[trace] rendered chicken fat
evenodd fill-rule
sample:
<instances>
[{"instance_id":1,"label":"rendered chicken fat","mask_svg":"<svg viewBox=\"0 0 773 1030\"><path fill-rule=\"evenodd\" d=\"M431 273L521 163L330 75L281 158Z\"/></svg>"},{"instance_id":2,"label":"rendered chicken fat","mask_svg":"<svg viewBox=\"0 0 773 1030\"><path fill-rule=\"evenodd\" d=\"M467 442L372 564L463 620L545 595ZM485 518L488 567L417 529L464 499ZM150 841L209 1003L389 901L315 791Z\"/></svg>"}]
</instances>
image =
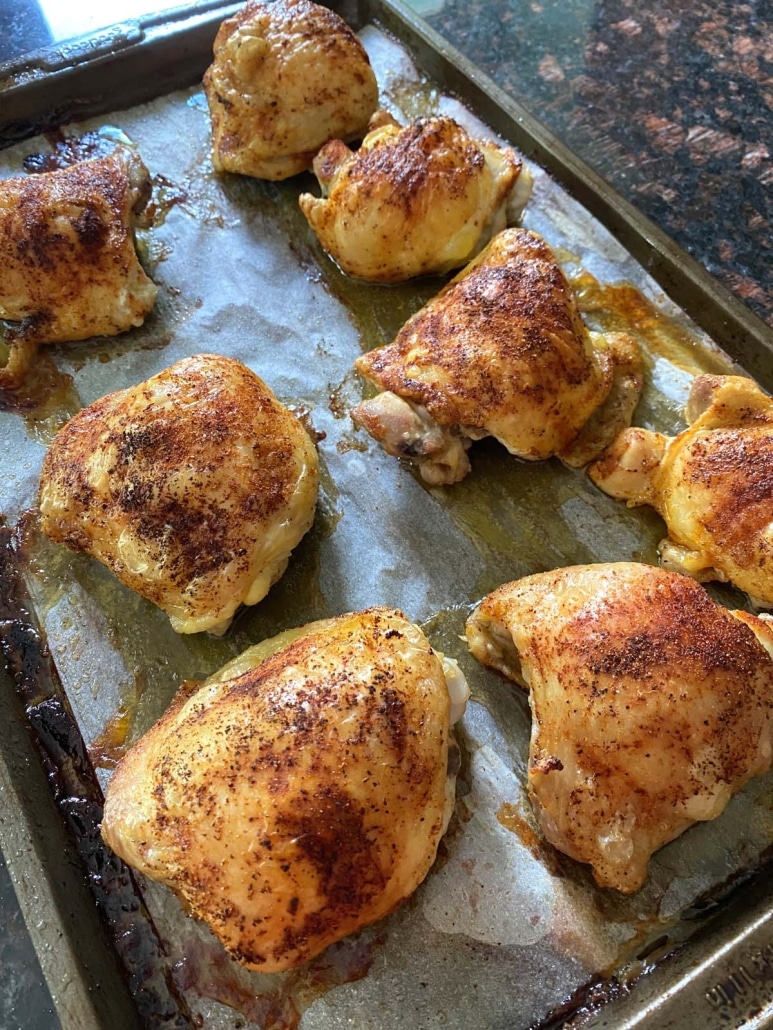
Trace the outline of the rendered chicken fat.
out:
<instances>
[{"instance_id":1,"label":"rendered chicken fat","mask_svg":"<svg viewBox=\"0 0 773 1030\"><path fill-rule=\"evenodd\" d=\"M712 600L701 586L683 575L632 562L569 567L534 575L502 586L484 599L467 622L467 641L474 656L528 689L533 721L527 786L542 832L555 847L581 862L591 864L597 883L629 894L644 885L651 854L697 821L714 819L750 778L767 772L773 757L773 628L769 621L744 612L731 612Z\"/></svg>"},{"instance_id":2,"label":"rendered chicken fat","mask_svg":"<svg viewBox=\"0 0 773 1030\"><path fill-rule=\"evenodd\" d=\"M434 652L420 630L394 609L374 608L314 623L279 638L279 650L265 643L247 651L196 689L185 684L166 713L122 759L107 789L102 832L105 841L132 866L172 887L194 915L205 921L233 956L248 967L268 972L296 967L341 938L393 911L414 891L430 869L454 805L454 763L449 761L451 699L442 657ZM467 689L457 666L449 665L460 715Z\"/></svg>"},{"instance_id":3,"label":"rendered chicken fat","mask_svg":"<svg viewBox=\"0 0 773 1030\"><path fill-rule=\"evenodd\" d=\"M302 424L249 368L234 359L216 355L199 355L183 360L137 386L109 395L83 409L56 434L42 465L40 491L41 528L51 539L90 554L109 568L126 585L165 610L177 632L224 632L239 605L259 602L285 570L291 552L312 524L317 499L318 463L316 448Z\"/></svg>"},{"instance_id":4,"label":"rendered chicken fat","mask_svg":"<svg viewBox=\"0 0 773 1030\"><path fill-rule=\"evenodd\" d=\"M94 336L112 336L141 325L155 304L158 289L142 268L135 249L133 232L151 193L148 171L135 151L121 146L114 153L50 172L0 180L0 249L3 255L0 282L0 318L19 324L8 329L9 338L29 343L53 343L82 340Z\"/></svg>"},{"instance_id":5,"label":"rendered chicken fat","mask_svg":"<svg viewBox=\"0 0 773 1030\"><path fill-rule=\"evenodd\" d=\"M272 180L281 180L311 168L313 158L324 143L334 138L351 139L362 137L378 102L378 88L366 51L354 33L334 11L306 0L276 0L270 3L248 2L237 14L223 22L214 43L214 60L204 77L204 86L211 114L213 137L213 162L216 169Z\"/></svg>"}]
</instances>

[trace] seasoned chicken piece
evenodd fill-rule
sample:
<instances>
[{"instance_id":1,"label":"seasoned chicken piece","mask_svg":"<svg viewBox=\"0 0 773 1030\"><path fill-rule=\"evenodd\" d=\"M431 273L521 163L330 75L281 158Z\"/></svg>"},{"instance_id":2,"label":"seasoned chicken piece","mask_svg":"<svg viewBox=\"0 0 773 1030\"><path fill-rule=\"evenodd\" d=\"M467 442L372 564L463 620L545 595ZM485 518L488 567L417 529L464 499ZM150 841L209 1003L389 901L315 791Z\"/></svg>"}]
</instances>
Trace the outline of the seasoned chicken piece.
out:
<instances>
[{"instance_id":1,"label":"seasoned chicken piece","mask_svg":"<svg viewBox=\"0 0 773 1030\"><path fill-rule=\"evenodd\" d=\"M0 318L19 324L6 330L6 339L28 343L52 343L81 340L94 336L114 336L142 323L154 306L158 289L140 265L135 249L134 228L139 225L151 191L149 174L137 153L122 146L113 153L55 171L0 180L0 250L3 254L0 281Z\"/></svg>"},{"instance_id":2,"label":"seasoned chicken piece","mask_svg":"<svg viewBox=\"0 0 773 1030\"><path fill-rule=\"evenodd\" d=\"M459 268L476 255L495 234L518 219L531 191L531 177L513 150L482 139L474 139L453 119L441 116L421 118L404 128L377 115L374 125L355 154L339 140L326 144L315 159L313 168L323 190L321 199L305 192L299 199L300 206L321 244L345 272L362 280L391 283Z\"/></svg>"},{"instance_id":3,"label":"seasoned chicken piece","mask_svg":"<svg viewBox=\"0 0 773 1030\"><path fill-rule=\"evenodd\" d=\"M251 370L232 358L203 354L184 359L139 385L106 396L83 409L62 428L52 442L42 466L39 503L42 529L52 539L89 554L107 566L123 583L165 610L178 633L225 632L238 606L260 601L286 569L291 551L312 525L317 497L318 463L316 448L301 423Z\"/></svg>"},{"instance_id":4,"label":"seasoned chicken piece","mask_svg":"<svg viewBox=\"0 0 773 1030\"><path fill-rule=\"evenodd\" d=\"M166 715L123 757L108 787L102 826L103 839L132 866L172 887L193 914L207 923L233 957L247 966L269 972L292 968L312 958L330 944L394 911L415 889L429 871L454 805L455 761L449 762L450 725L466 704L467 686L456 663L434 652L423 634L400 611L373 608L308 625L245 652L201 685L184 684Z\"/></svg>"},{"instance_id":5,"label":"seasoned chicken piece","mask_svg":"<svg viewBox=\"0 0 773 1030\"><path fill-rule=\"evenodd\" d=\"M282 180L311 168L313 158L327 140L362 138L378 102L378 86L364 46L338 14L309 0L276 0L270 3L250 1L236 14L222 23L214 42L214 60L203 79L211 116L213 136L213 162L215 169L272 180Z\"/></svg>"},{"instance_id":6,"label":"seasoned chicken piece","mask_svg":"<svg viewBox=\"0 0 773 1030\"><path fill-rule=\"evenodd\" d=\"M501 587L484 599L466 624L469 649L479 659L528 689L533 718L527 787L543 833L554 846L579 861L591 864L597 883L629 894L644 885L651 854L697 821L714 819L751 777L767 772L772 760L773 624L759 617L723 608L689 577L642 564L622 563L571 567L534 575Z\"/></svg>"},{"instance_id":7,"label":"seasoned chicken piece","mask_svg":"<svg viewBox=\"0 0 773 1030\"><path fill-rule=\"evenodd\" d=\"M685 410L689 428L673 438L636 427L623 432L589 470L590 477L604 491L633 505L650 504L666 521L669 536L660 546L662 565L688 573L701 580L728 580L747 593L758 606L773 607L773 401L752 381L743 377L702 375L695 378Z\"/></svg>"},{"instance_id":8,"label":"seasoned chicken piece","mask_svg":"<svg viewBox=\"0 0 773 1030\"><path fill-rule=\"evenodd\" d=\"M598 454L618 430L629 423L642 386L641 360L635 340L620 332L605 337L586 331L572 291L546 242L533 232L513 227L498 234L481 255L404 325L393 342L359 357L355 368L383 392L352 409L353 421L367 430L389 453L415 461L424 479L431 484L455 483L471 470L466 451L472 441L492 434L512 453L524 459L544 459L556 454L577 465Z\"/></svg>"}]
</instances>

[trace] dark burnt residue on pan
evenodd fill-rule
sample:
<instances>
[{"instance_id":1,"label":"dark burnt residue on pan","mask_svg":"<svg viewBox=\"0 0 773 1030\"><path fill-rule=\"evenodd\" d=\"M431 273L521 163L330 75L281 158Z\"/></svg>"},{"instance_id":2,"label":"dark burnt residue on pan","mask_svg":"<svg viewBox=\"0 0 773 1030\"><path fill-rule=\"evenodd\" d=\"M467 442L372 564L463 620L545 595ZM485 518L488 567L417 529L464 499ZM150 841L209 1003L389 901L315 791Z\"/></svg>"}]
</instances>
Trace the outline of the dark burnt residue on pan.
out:
<instances>
[{"instance_id":1,"label":"dark burnt residue on pan","mask_svg":"<svg viewBox=\"0 0 773 1030\"><path fill-rule=\"evenodd\" d=\"M37 620L23 581L24 555L12 531L0 524L0 648L25 710L28 731L41 759L57 807L75 843L98 908L126 972L129 987L145 1026L170 1030L190 1026L190 1015L163 963L162 948L129 868L112 853L101 840L102 795L85 747Z\"/></svg>"},{"instance_id":2,"label":"dark burnt residue on pan","mask_svg":"<svg viewBox=\"0 0 773 1030\"><path fill-rule=\"evenodd\" d=\"M22 163L25 171L34 174L46 173L63 169L82 161L105 156L113 152L118 143L130 143L125 137L103 131L98 132L90 131L78 136L67 136L60 130L45 132L44 137L51 147L50 153L34 153L25 157Z\"/></svg>"}]
</instances>

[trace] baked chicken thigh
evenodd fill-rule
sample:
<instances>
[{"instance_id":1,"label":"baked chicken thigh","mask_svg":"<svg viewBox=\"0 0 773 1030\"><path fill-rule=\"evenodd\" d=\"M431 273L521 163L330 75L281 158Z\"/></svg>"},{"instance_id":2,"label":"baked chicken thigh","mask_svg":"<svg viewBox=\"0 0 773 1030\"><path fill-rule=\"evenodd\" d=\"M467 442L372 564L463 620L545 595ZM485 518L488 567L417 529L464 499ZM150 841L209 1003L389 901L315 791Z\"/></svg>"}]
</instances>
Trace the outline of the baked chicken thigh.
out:
<instances>
[{"instance_id":1,"label":"baked chicken thigh","mask_svg":"<svg viewBox=\"0 0 773 1030\"><path fill-rule=\"evenodd\" d=\"M250 1L237 13L223 22L214 41L214 59L203 80L211 116L213 139L213 162L215 169L278 181L309 169L317 152L327 140L362 138L378 101L378 86L364 46L338 14L309 0L276 0L270 3Z\"/></svg>"},{"instance_id":2,"label":"baked chicken thigh","mask_svg":"<svg viewBox=\"0 0 773 1030\"><path fill-rule=\"evenodd\" d=\"M158 289L144 271L135 251L134 229L142 224L142 216L152 189L148 172L139 156L128 147L118 147L113 153L54 171L0 180L0 250L2 254L2 274L0 278L0 318L17 324L6 329L6 339L28 343L54 343L87 339L93 336L113 336L141 324L154 306Z\"/></svg>"},{"instance_id":3,"label":"baked chicken thigh","mask_svg":"<svg viewBox=\"0 0 773 1030\"><path fill-rule=\"evenodd\" d=\"M714 819L750 778L768 771L773 755L773 622L744 612L731 612L712 600L703 587L684 575L635 562L571 567L533 575L501 587L483 600L467 622L468 646L477 658L528 689L533 721L527 786L541 828L550 843L576 860L591 864L598 884L629 894L644 885L651 854L697 821Z\"/></svg>"},{"instance_id":4,"label":"baked chicken thigh","mask_svg":"<svg viewBox=\"0 0 773 1030\"><path fill-rule=\"evenodd\" d=\"M340 139L328 143L315 158L313 167L322 189L321 199L306 192L299 197L300 207L321 244L347 274L372 282L393 283L428 274L443 273L462 266L483 248L493 235L518 219L531 191L531 177L513 150L482 139L473 139L454 119L440 116L421 118L404 128L379 112L360 149L353 153Z\"/></svg>"},{"instance_id":5,"label":"baked chicken thigh","mask_svg":"<svg viewBox=\"0 0 773 1030\"><path fill-rule=\"evenodd\" d=\"M453 809L456 762L449 763L450 723L463 712L468 689L457 664L434 652L422 632L395 609L373 608L308 625L247 651L201 685L185 684L166 713L120 762L107 790L102 829L104 840L132 866L172 887L193 914L207 923L231 955L246 966L268 972L294 967L312 958L330 944L395 910L427 875Z\"/></svg>"},{"instance_id":6,"label":"baked chicken thigh","mask_svg":"<svg viewBox=\"0 0 773 1030\"><path fill-rule=\"evenodd\" d=\"M641 389L641 360L636 342L625 334L593 335L584 327L574 294L546 242L532 231L512 227L497 235L480 256L406 323L393 342L361 356L356 363L357 370L383 392L352 409L352 418L390 453L416 462L423 478L433 485L460 481L471 470L467 450L473 440L492 435L518 457L534 460L557 455L576 465L599 453L618 430L629 423Z\"/></svg>"},{"instance_id":7,"label":"baked chicken thigh","mask_svg":"<svg viewBox=\"0 0 773 1030\"><path fill-rule=\"evenodd\" d=\"M731 581L761 607L773 607L773 401L752 381L744 377L703 375L695 378L685 410L689 428L673 438L637 427L623 431L589 471L591 478L604 491L633 505L650 504L666 521L669 536L660 546L662 564L704 580Z\"/></svg>"},{"instance_id":8,"label":"baked chicken thigh","mask_svg":"<svg viewBox=\"0 0 773 1030\"><path fill-rule=\"evenodd\" d=\"M239 605L259 602L286 569L290 553L313 523L317 495L318 459L315 445L300 422L250 369L232 358L204 354L184 359L139 385L106 396L83 409L56 434L42 465L39 502L42 529L51 539L96 557L127 586L165 610L178 633L224 632Z\"/></svg>"}]
</instances>

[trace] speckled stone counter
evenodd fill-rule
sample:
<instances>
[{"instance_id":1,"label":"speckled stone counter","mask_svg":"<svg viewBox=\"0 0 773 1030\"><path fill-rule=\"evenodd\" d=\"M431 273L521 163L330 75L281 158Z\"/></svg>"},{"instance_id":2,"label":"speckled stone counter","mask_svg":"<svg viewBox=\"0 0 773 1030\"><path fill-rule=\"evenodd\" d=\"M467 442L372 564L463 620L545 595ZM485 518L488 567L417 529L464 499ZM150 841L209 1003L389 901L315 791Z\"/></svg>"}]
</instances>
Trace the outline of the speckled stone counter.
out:
<instances>
[{"instance_id":1,"label":"speckled stone counter","mask_svg":"<svg viewBox=\"0 0 773 1030\"><path fill-rule=\"evenodd\" d=\"M767 322L773 325L773 8L770 2L728 3L609 0L593 3L588 0L412 0L411 5L428 23L541 120L580 156Z\"/></svg>"}]
</instances>

